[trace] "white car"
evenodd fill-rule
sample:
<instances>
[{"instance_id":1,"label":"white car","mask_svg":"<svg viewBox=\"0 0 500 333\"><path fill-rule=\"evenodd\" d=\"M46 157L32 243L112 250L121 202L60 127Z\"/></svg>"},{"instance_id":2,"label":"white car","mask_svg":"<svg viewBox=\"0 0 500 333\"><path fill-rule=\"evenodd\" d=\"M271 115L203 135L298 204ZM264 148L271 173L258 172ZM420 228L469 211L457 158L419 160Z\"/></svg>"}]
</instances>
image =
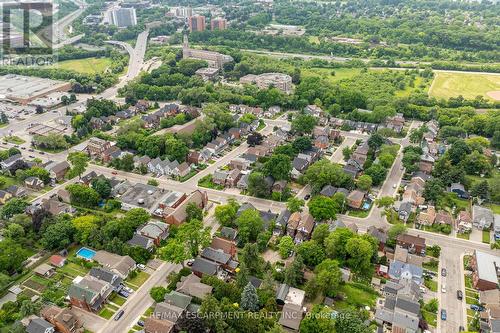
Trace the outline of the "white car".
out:
<instances>
[{"instance_id":1,"label":"white car","mask_svg":"<svg viewBox=\"0 0 500 333\"><path fill-rule=\"evenodd\" d=\"M446 293L446 286L444 283L441 288L441 292L444 293Z\"/></svg>"},{"instance_id":2,"label":"white car","mask_svg":"<svg viewBox=\"0 0 500 333\"><path fill-rule=\"evenodd\" d=\"M139 268L141 270L145 270L146 268L147 267L143 264L137 264L137 268Z\"/></svg>"}]
</instances>

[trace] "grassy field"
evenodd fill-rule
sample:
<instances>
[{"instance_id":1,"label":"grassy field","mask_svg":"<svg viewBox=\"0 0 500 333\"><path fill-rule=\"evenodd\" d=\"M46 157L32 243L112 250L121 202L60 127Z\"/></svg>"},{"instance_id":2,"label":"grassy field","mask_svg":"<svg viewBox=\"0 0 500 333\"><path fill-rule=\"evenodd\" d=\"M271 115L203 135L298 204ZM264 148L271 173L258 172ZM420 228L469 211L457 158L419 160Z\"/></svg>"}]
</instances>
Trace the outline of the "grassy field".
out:
<instances>
[{"instance_id":1,"label":"grassy field","mask_svg":"<svg viewBox=\"0 0 500 333\"><path fill-rule=\"evenodd\" d=\"M361 286L355 283L346 283L339 288L339 291L345 296L344 300L338 301L335 302L335 309L356 308L360 308L366 306L375 307L375 303L378 296L374 290L370 290L370 287L366 286L366 287Z\"/></svg>"},{"instance_id":2,"label":"grassy field","mask_svg":"<svg viewBox=\"0 0 500 333\"><path fill-rule=\"evenodd\" d=\"M105 71L111 64L111 59L107 58L85 58L83 59L78 59L62 61L56 65L58 68L76 71L80 73L92 74L101 73Z\"/></svg>"},{"instance_id":3,"label":"grassy field","mask_svg":"<svg viewBox=\"0 0 500 333\"><path fill-rule=\"evenodd\" d=\"M333 83L343 79L351 78L356 75L357 75L361 72L361 68L338 68L334 69L322 68L304 68L301 70L301 74L304 78L311 77L319 77L324 78ZM336 75L332 75L333 72Z\"/></svg>"},{"instance_id":4,"label":"grassy field","mask_svg":"<svg viewBox=\"0 0 500 333\"><path fill-rule=\"evenodd\" d=\"M429 92L430 95L434 97L447 99L451 97L456 97L460 95L468 99L472 99L479 95L481 95L488 99L493 100L485 93L492 91L496 91L500 90L500 75L488 74L474 74L454 72L436 72L435 75L434 81Z\"/></svg>"}]
</instances>

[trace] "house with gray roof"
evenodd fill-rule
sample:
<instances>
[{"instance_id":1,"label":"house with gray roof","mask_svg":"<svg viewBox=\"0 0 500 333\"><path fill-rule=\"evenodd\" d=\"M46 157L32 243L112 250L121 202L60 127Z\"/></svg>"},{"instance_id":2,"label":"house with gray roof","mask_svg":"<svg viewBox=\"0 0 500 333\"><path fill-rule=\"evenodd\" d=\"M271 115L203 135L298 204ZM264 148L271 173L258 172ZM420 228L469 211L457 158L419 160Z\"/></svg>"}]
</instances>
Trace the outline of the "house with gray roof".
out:
<instances>
[{"instance_id":1,"label":"house with gray roof","mask_svg":"<svg viewBox=\"0 0 500 333\"><path fill-rule=\"evenodd\" d=\"M26 332L29 333L51 333L55 332L55 328L52 324L45 320L41 318L33 318L29 323L26 328Z\"/></svg>"},{"instance_id":2,"label":"house with gray roof","mask_svg":"<svg viewBox=\"0 0 500 333\"><path fill-rule=\"evenodd\" d=\"M234 241L236 238L238 233L236 229L228 227L222 227L221 232L221 236L226 239Z\"/></svg>"},{"instance_id":3,"label":"house with gray roof","mask_svg":"<svg viewBox=\"0 0 500 333\"><path fill-rule=\"evenodd\" d=\"M287 224L289 219L291 215L291 212L287 209L283 209L280 213L276 219L275 224L274 231L273 229L273 234L279 236L283 235L286 229Z\"/></svg>"},{"instance_id":4,"label":"house with gray roof","mask_svg":"<svg viewBox=\"0 0 500 333\"><path fill-rule=\"evenodd\" d=\"M114 291L117 292L121 290L123 286L122 284L123 280L122 278L113 272L108 269L101 267L94 267L87 273L91 276L108 283L112 286Z\"/></svg>"},{"instance_id":5,"label":"house with gray roof","mask_svg":"<svg viewBox=\"0 0 500 333\"><path fill-rule=\"evenodd\" d=\"M384 324L389 326L392 328L392 332L396 332L415 333L419 331L420 313L420 305L417 300L414 300L406 296L396 296L395 298L391 297L387 297L383 306L377 309L375 315L375 319L380 325Z\"/></svg>"},{"instance_id":6,"label":"house with gray roof","mask_svg":"<svg viewBox=\"0 0 500 333\"><path fill-rule=\"evenodd\" d=\"M390 278L398 280L402 278L411 279L417 284L421 285L423 281L423 271L422 267L419 267L415 265L407 263L397 260L390 262L389 270L388 274Z\"/></svg>"},{"instance_id":7,"label":"house with gray roof","mask_svg":"<svg viewBox=\"0 0 500 333\"><path fill-rule=\"evenodd\" d=\"M191 275L181 277L181 279L176 285L176 291L183 294L200 299L204 299L204 298L212 293L213 287L209 285L202 283L200 277L193 274L189 274Z\"/></svg>"},{"instance_id":8,"label":"house with gray roof","mask_svg":"<svg viewBox=\"0 0 500 333\"><path fill-rule=\"evenodd\" d=\"M494 218L492 210L488 208L481 206L477 205L473 205L472 210L472 214L473 226L481 230L489 229L492 225L494 221Z\"/></svg>"},{"instance_id":9,"label":"house with gray roof","mask_svg":"<svg viewBox=\"0 0 500 333\"><path fill-rule=\"evenodd\" d=\"M153 239L147 237L137 233L135 233L132 238L126 243L130 245L131 246L135 246L151 251L154 249L155 245Z\"/></svg>"},{"instance_id":10,"label":"house with gray roof","mask_svg":"<svg viewBox=\"0 0 500 333\"><path fill-rule=\"evenodd\" d=\"M68 295L70 299L70 303L74 306L78 307L90 312L96 312L101 309L114 288L111 284L89 275L82 278L77 277L68 290Z\"/></svg>"},{"instance_id":11,"label":"house with gray roof","mask_svg":"<svg viewBox=\"0 0 500 333\"><path fill-rule=\"evenodd\" d=\"M325 185L320 192L320 196L321 195L332 198L331 197L337 192L337 188L331 185Z\"/></svg>"},{"instance_id":12,"label":"house with gray roof","mask_svg":"<svg viewBox=\"0 0 500 333\"><path fill-rule=\"evenodd\" d=\"M206 259L201 257L196 257L191 267L192 272L199 277L203 277L203 275L215 276L222 270L221 265L215 262Z\"/></svg>"},{"instance_id":13,"label":"house with gray roof","mask_svg":"<svg viewBox=\"0 0 500 333\"><path fill-rule=\"evenodd\" d=\"M152 240L156 246L159 246L162 241L168 238L169 232L169 226L167 223L155 220L151 220L146 224L141 227L137 230L137 234L139 234Z\"/></svg>"}]
</instances>

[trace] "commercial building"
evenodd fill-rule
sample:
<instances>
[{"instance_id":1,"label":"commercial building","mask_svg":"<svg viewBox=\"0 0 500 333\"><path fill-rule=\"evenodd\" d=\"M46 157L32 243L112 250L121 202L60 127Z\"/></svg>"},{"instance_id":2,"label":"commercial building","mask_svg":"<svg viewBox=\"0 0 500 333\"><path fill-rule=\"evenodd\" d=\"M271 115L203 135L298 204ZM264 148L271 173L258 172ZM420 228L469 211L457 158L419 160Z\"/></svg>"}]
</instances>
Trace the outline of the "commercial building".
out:
<instances>
[{"instance_id":1,"label":"commercial building","mask_svg":"<svg viewBox=\"0 0 500 333\"><path fill-rule=\"evenodd\" d=\"M292 80L291 76L286 74L280 73L266 73L258 75L249 74L240 78L240 83L245 84L256 84L259 88L264 89L273 86L287 94L291 93L292 89Z\"/></svg>"},{"instance_id":2,"label":"commercial building","mask_svg":"<svg viewBox=\"0 0 500 333\"><path fill-rule=\"evenodd\" d=\"M205 17L200 15L194 15L196 16L190 16L188 19L189 32L198 31L204 31L205 29Z\"/></svg>"},{"instance_id":3,"label":"commercial building","mask_svg":"<svg viewBox=\"0 0 500 333\"><path fill-rule=\"evenodd\" d=\"M194 59L204 60L208 63L209 67L222 69L225 63L228 63L234 60L231 56L222 54L217 52L202 50L194 49L190 49L187 35L184 35L183 48L183 58L185 59L189 58Z\"/></svg>"},{"instance_id":4,"label":"commercial building","mask_svg":"<svg viewBox=\"0 0 500 333\"><path fill-rule=\"evenodd\" d=\"M500 275L500 257L483 252L475 251L471 263L471 267L473 271L472 278L474 287L482 291L487 290L497 289Z\"/></svg>"},{"instance_id":5,"label":"commercial building","mask_svg":"<svg viewBox=\"0 0 500 333\"><path fill-rule=\"evenodd\" d=\"M211 20L211 30L225 30L227 27L227 20L223 18L215 18Z\"/></svg>"},{"instance_id":6,"label":"commercial building","mask_svg":"<svg viewBox=\"0 0 500 333\"><path fill-rule=\"evenodd\" d=\"M48 79L10 74L0 76L0 101L8 101L25 105L36 99L43 97L55 92L66 92L72 89L71 83L67 82Z\"/></svg>"},{"instance_id":7,"label":"commercial building","mask_svg":"<svg viewBox=\"0 0 500 333\"><path fill-rule=\"evenodd\" d=\"M137 21L136 12L135 8L123 8L119 7L117 8L111 9L110 16L110 23L120 28L124 28L137 25Z\"/></svg>"}]
</instances>

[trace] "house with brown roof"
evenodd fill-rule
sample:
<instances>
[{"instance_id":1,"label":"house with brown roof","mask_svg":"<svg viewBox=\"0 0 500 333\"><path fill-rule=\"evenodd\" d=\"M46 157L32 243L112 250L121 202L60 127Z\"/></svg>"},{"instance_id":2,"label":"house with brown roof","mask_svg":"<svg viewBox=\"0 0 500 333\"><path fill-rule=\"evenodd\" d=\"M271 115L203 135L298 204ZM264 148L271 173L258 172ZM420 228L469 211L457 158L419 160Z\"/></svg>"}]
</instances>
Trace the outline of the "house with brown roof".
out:
<instances>
[{"instance_id":1,"label":"house with brown roof","mask_svg":"<svg viewBox=\"0 0 500 333\"><path fill-rule=\"evenodd\" d=\"M152 220L146 224L141 227L137 230L137 233L145 237L152 239L156 246L160 246L161 241L167 239L169 232L169 224L160 221Z\"/></svg>"},{"instance_id":2,"label":"house with brown roof","mask_svg":"<svg viewBox=\"0 0 500 333\"><path fill-rule=\"evenodd\" d=\"M170 224L179 225L183 223L186 219L187 215L186 210L188 203L195 203L199 208L204 209L208 202L208 197L207 192L203 192L199 190L195 190L183 201L175 208L172 210L168 210L164 211L164 219L166 223Z\"/></svg>"},{"instance_id":3,"label":"house with brown roof","mask_svg":"<svg viewBox=\"0 0 500 333\"><path fill-rule=\"evenodd\" d=\"M102 250L96 252L95 257L94 255L93 260L97 262L106 268L115 273L123 279L127 278L128 274L136 268L136 263L129 255L122 256Z\"/></svg>"},{"instance_id":4,"label":"house with brown roof","mask_svg":"<svg viewBox=\"0 0 500 333\"><path fill-rule=\"evenodd\" d=\"M421 157L419 165L419 170L425 173L430 174L432 171L435 160L430 154L423 154Z\"/></svg>"},{"instance_id":5,"label":"house with brown roof","mask_svg":"<svg viewBox=\"0 0 500 333\"><path fill-rule=\"evenodd\" d=\"M70 168L70 164L66 161L63 161L59 162L53 162L44 167L49 172L51 179L55 179L53 180L58 181L64 179L65 175Z\"/></svg>"},{"instance_id":6,"label":"house with brown roof","mask_svg":"<svg viewBox=\"0 0 500 333\"><path fill-rule=\"evenodd\" d=\"M435 207L433 206L428 206L427 210L426 211L422 211L418 214L417 219L417 224L429 226L433 224L434 223L436 218L436 214Z\"/></svg>"},{"instance_id":7,"label":"house with brown roof","mask_svg":"<svg viewBox=\"0 0 500 333\"><path fill-rule=\"evenodd\" d=\"M309 239L311 235L312 231L314 227L314 218L309 213L303 212L295 212L290 215L287 225L286 229L288 235L294 238L295 242L298 243Z\"/></svg>"},{"instance_id":8,"label":"house with brown roof","mask_svg":"<svg viewBox=\"0 0 500 333\"><path fill-rule=\"evenodd\" d=\"M211 247L217 250L221 250L225 253L231 255L232 257L236 257L237 251L237 249L235 241L219 237L214 237L210 246Z\"/></svg>"},{"instance_id":9,"label":"house with brown roof","mask_svg":"<svg viewBox=\"0 0 500 333\"><path fill-rule=\"evenodd\" d=\"M82 323L78 319L78 318L71 309L67 308L61 308L54 305L50 305L45 307L40 311L40 315L46 320L52 324L56 328L57 332L66 333L72 333L83 332L84 330Z\"/></svg>"},{"instance_id":10,"label":"house with brown roof","mask_svg":"<svg viewBox=\"0 0 500 333\"><path fill-rule=\"evenodd\" d=\"M436 214L435 223L443 224L447 224L453 226L453 218L450 213L441 210Z\"/></svg>"},{"instance_id":11,"label":"house with brown roof","mask_svg":"<svg viewBox=\"0 0 500 333\"><path fill-rule=\"evenodd\" d=\"M59 255L52 255L49 260L50 264L55 267L62 267L64 266L66 262L66 258L63 257Z\"/></svg>"},{"instance_id":12,"label":"house with brown roof","mask_svg":"<svg viewBox=\"0 0 500 333\"><path fill-rule=\"evenodd\" d=\"M278 322L282 326L288 331L299 332L300 324L302 320L303 315L303 311L302 306L296 304L290 303L286 303L282 309L281 316Z\"/></svg>"},{"instance_id":13,"label":"house with brown roof","mask_svg":"<svg viewBox=\"0 0 500 333\"><path fill-rule=\"evenodd\" d=\"M356 161L362 166L363 166L366 161L368 156L369 148L367 141L365 141L359 145L352 154L351 158Z\"/></svg>"},{"instance_id":14,"label":"house with brown roof","mask_svg":"<svg viewBox=\"0 0 500 333\"><path fill-rule=\"evenodd\" d=\"M175 324L167 320L163 320L152 317L149 317L144 320L144 332L147 333L168 333L172 332Z\"/></svg>"},{"instance_id":15,"label":"house with brown roof","mask_svg":"<svg viewBox=\"0 0 500 333\"><path fill-rule=\"evenodd\" d=\"M463 233L470 232L472 229L472 218L469 212L465 211L460 211L460 212L457 217L456 222L456 227L458 231L458 232Z\"/></svg>"},{"instance_id":16,"label":"house with brown roof","mask_svg":"<svg viewBox=\"0 0 500 333\"><path fill-rule=\"evenodd\" d=\"M407 234L402 234L398 236L396 240L396 244L408 250L410 252L408 253L424 254L426 249L425 238L423 238L419 236L414 236Z\"/></svg>"},{"instance_id":17,"label":"house with brown roof","mask_svg":"<svg viewBox=\"0 0 500 333\"><path fill-rule=\"evenodd\" d=\"M43 263L35 268L33 271L36 274L42 277L50 277L55 274L55 268L49 264Z\"/></svg>"},{"instance_id":18,"label":"house with brown roof","mask_svg":"<svg viewBox=\"0 0 500 333\"><path fill-rule=\"evenodd\" d=\"M347 203L349 207L356 209L360 209L362 206L365 195L365 193L361 191L357 190L353 190L355 191L350 192L346 199L347 199Z\"/></svg>"},{"instance_id":19,"label":"house with brown roof","mask_svg":"<svg viewBox=\"0 0 500 333\"><path fill-rule=\"evenodd\" d=\"M189 274L191 275L181 277L181 279L176 285L176 291L183 294L200 299L204 299L204 298L212 293L213 287L207 284L201 283L201 278L193 274Z\"/></svg>"}]
</instances>

